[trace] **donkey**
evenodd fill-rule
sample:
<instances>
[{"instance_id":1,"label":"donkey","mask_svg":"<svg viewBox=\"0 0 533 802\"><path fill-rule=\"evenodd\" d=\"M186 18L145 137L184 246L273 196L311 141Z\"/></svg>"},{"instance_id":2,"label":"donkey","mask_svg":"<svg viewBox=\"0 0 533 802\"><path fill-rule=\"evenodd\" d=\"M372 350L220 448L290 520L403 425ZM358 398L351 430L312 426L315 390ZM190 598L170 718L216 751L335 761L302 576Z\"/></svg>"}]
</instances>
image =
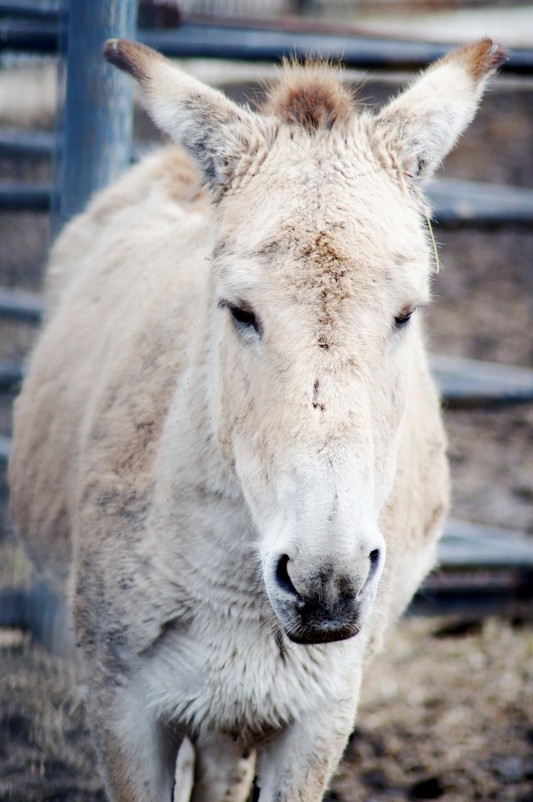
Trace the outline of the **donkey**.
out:
<instances>
[{"instance_id":1,"label":"donkey","mask_svg":"<svg viewBox=\"0 0 533 802\"><path fill-rule=\"evenodd\" d=\"M363 665L433 564L450 491L438 397L428 371L419 316L429 298L433 251L426 224L428 210L421 189L473 116L486 83L505 56L489 39L460 48L437 62L377 114L360 108L329 67L289 65L260 112L243 108L184 73L154 51L129 41L107 42L106 59L138 80L150 115L177 144L151 154L103 192L64 230L52 252L47 281L47 320L16 405L10 475L13 517L31 556L68 598L87 678L89 715L109 798L115 802L152 802L171 799L177 751L182 743L193 743L196 758L193 802L245 802L255 779L261 802L319 802L354 726ZM176 794L186 781L177 771Z\"/></svg>"}]
</instances>

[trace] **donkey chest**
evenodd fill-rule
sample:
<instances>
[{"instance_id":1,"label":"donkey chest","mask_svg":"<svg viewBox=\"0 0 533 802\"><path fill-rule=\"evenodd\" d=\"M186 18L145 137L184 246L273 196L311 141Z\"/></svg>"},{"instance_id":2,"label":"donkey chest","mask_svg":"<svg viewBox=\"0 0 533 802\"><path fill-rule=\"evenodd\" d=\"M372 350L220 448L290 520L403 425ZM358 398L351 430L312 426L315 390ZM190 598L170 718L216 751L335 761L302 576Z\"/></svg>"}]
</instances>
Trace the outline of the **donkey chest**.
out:
<instances>
[{"instance_id":1,"label":"donkey chest","mask_svg":"<svg viewBox=\"0 0 533 802\"><path fill-rule=\"evenodd\" d=\"M250 740L254 740L286 726L307 712L320 707L323 701L344 693L342 664L346 661L346 649L341 648L333 660L335 648L294 646L286 643L280 645L268 630L262 633L253 623L237 621L205 622L185 633L176 633L167 638L163 648L152 656L146 675L149 683L149 696L160 718L174 722L194 734L215 730Z\"/></svg>"}]
</instances>

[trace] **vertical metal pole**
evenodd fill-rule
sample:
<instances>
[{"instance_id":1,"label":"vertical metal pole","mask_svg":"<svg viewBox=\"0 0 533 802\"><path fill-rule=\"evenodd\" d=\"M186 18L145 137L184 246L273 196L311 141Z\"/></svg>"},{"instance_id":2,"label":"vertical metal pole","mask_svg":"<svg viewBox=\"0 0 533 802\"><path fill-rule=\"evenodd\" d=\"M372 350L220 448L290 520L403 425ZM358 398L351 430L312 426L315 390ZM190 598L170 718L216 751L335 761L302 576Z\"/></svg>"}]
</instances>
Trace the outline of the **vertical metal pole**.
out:
<instances>
[{"instance_id":1,"label":"vertical metal pole","mask_svg":"<svg viewBox=\"0 0 533 802\"><path fill-rule=\"evenodd\" d=\"M102 55L102 47L106 39L114 37L134 38L135 32L137 0L68 0L67 80L64 127L60 208L60 226L82 210L90 196L120 174L130 162L132 131L132 87L127 77L106 63Z\"/></svg>"}]
</instances>

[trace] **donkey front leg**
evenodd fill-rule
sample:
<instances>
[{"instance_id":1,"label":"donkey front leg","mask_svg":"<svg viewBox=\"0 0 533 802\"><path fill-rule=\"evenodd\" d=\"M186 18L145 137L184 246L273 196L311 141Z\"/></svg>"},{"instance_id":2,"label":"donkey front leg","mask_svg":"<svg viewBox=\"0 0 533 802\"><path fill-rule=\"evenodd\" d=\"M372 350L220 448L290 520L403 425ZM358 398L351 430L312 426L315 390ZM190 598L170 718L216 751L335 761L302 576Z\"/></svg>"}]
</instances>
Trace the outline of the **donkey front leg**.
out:
<instances>
[{"instance_id":1,"label":"donkey front leg","mask_svg":"<svg viewBox=\"0 0 533 802\"><path fill-rule=\"evenodd\" d=\"M311 713L294 723L259 753L257 783L260 789L259 802L320 802L326 790L331 777L341 758L349 736L354 726L357 703L357 698L348 702L344 699L341 704L333 705L328 709Z\"/></svg>"},{"instance_id":2,"label":"donkey front leg","mask_svg":"<svg viewBox=\"0 0 533 802\"><path fill-rule=\"evenodd\" d=\"M250 792L254 776L255 762L255 751L245 748L229 736L222 734L213 734L207 737L200 738L195 742L196 756L196 763L195 782L192 797L192 802L246 802Z\"/></svg>"},{"instance_id":3,"label":"donkey front leg","mask_svg":"<svg viewBox=\"0 0 533 802\"><path fill-rule=\"evenodd\" d=\"M171 802L179 740L156 717L146 702L142 688L130 678L115 675L106 683L91 683L88 708L91 725L110 802Z\"/></svg>"}]
</instances>

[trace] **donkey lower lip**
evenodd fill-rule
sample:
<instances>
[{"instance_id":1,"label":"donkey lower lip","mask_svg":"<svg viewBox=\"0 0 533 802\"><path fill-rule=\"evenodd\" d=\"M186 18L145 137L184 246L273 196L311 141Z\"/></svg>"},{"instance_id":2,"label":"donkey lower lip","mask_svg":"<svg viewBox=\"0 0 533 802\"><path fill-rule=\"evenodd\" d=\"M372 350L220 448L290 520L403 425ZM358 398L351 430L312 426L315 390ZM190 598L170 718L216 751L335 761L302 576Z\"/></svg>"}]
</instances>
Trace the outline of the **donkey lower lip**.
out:
<instances>
[{"instance_id":1,"label":"donkey lower lip","mask_svg":"<svg viewBox=\"0 0 533 802\"><path fill-rule=\"evenodd\" d=\"M328 626L318 627L301 627L297 630L284 630L287 637L294 643L302 645L312 645L336 642L348 639L355 636L360 632L360 627L355 623L339 627Z\"/></svg>"}]
</instances>

